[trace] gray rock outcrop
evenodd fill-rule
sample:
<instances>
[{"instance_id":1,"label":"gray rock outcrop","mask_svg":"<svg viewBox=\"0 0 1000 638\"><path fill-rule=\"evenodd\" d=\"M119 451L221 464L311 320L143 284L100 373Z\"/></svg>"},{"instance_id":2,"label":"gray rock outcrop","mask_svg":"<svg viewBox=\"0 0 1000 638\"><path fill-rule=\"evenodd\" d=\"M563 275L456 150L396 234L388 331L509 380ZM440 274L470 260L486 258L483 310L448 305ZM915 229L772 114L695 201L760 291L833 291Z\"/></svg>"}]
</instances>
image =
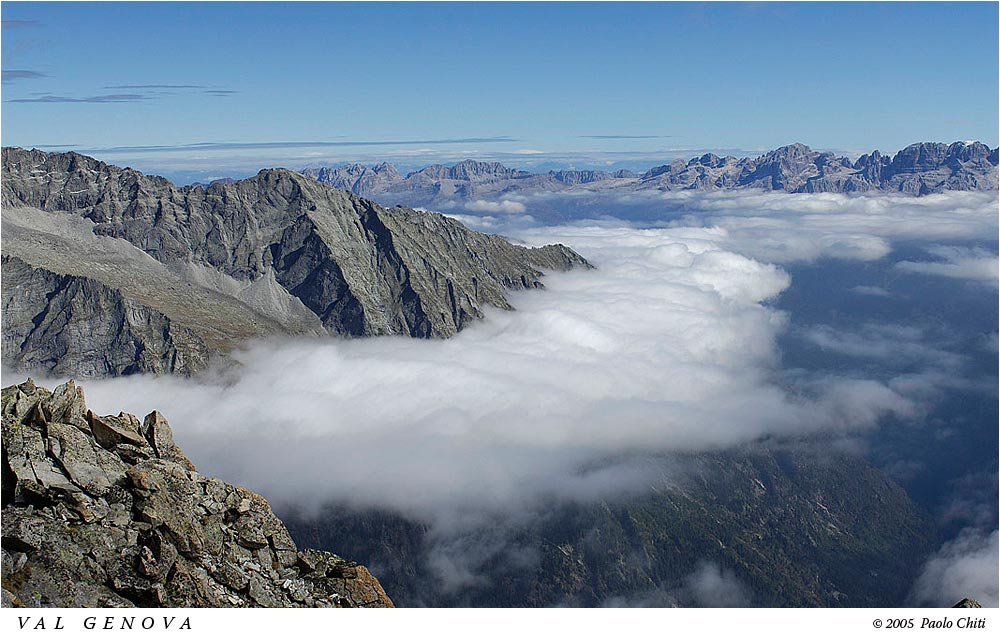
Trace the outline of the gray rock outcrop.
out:
<instances>
[{"instance_id":1,"label":"gray rock outcrop","mask_svg":"<svg viewBox=\"0 0 1000 638\"><path fill-rule=\"evenodd\" d=\"M541 287L542 271L590 266L583 258L562 245L529 248L468 230L454 219L401 207L387 208L287 170L273 169L231 184L177 188L167 180L109 165L75 153L54 154L3 148L4 318L4 362L13 367L90 376L151 372L191 373L204 367L214 353L224 352L245 339L279 334L310 335L448 337L483 315L483 307L511 308L504 294L509 289ZM80 328L56 335L60 325ZM125 330L115 342L114 329Z\"/></svg>"},{"instance_id":2,"label":"gray rock outcrop","mask_svg":"<svg viewBox=\"0 0 1000 638\"><path fill-rule=\"evenodd\" d=\"M370 167L355 163L339 167L325 167L302 170L303 174L316 180L342 190L347 190L364 197L377 193L384 192L397 183L403 180L403 176L391 164L383 163Z\"/></svg>"},{"instance_id":3,"label":"gray rock outcrop","mask_svg":"<svg viewBox=\"0 0 1000 638\"><path fill-rule=\"evenodd\" d=\"M606 171L584 170L562 170L558 171L549 171L548 174L551 178L557 181L570 186L581 184L589 184L616 179L630 179L638 176L631 171L621 170L612 172Z\"/></svg>"},{"instance_id":4,"label":"gray rock outcrop","mask_svg":"<svg viewBox=\"0 0 1000 638\"><path fill-rule=\"evenodd\" d=\"M173 325L165 315L123 295L120 291L89 278L58 274L42 268L36 268L17 258L4 255L2 259L4 324L2 340L6 363L18 368L47 370L55 374L82 374L88 376L117 376L140 372L159 373L173 372L188 374L206 366L209 350L203 339L189 329Z\"/></svg>"},{"instance_id":5,"label":"gray rock outcrop","mask_svg":"<svg viewBox=\"0 0 1000 638\"><path fill-rule=\"evenodd\" d=\"M299 550L263 496L200 474L173 441L171 428L161 414L152 411L141 423L134 415L98 416L86 408L82 390L71 381L50 392L29 381L2 390L3 493L2 532L2 606L60 607L393 607L378 581L364 567L325 551Z\"/></svg>"}]
</instances>

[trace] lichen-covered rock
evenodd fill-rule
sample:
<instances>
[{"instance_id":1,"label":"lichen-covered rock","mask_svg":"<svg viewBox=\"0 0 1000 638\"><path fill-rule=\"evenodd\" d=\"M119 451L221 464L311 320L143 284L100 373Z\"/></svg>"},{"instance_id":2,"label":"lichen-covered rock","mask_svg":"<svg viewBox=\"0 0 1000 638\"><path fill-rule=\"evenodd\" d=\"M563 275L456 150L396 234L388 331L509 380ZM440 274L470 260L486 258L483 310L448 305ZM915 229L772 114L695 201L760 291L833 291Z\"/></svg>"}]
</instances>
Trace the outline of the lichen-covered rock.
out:
<instances>
[{"instance_id":1,"label":"lichen-covered rock","mask_svg":"<svg viewBox=\"0 0 1000 638\"><path fill-rule=\"evenodd\" d=\"M50 392L29 381L2 389L3 441L2 582L4 606L128 607L133 606L214 607L392 607L392 603L377 580L364 567L324 551L299 550L263 496L200 474L175 444L168 422L156 411L141 421L129 414L98 416L86 408L82 390L71 381Z\"/></svg>"}]
</instances>

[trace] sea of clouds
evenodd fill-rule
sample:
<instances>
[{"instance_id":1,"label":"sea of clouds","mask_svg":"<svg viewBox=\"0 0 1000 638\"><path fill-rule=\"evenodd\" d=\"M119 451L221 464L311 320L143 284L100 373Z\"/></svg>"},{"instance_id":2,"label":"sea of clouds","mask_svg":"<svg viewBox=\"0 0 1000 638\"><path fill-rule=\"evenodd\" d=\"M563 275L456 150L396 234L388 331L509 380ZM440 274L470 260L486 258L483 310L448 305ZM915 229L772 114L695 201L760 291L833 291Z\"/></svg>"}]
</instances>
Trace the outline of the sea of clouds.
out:
<instances>
[{"instance_id":1,"label":"sea of clouds","mask_svg":"<svg viewBox=\"0 0 1000 638\"><path fill-rule=\"evenodd\" d=\"M793 282L782 265L821 259L873 261L891 255L895 241L924 242L926 259L896 262L899 273L947 277L983 287L984 294L996 295L996 194L952 193L922 197L716 193L647 194L645 202L674 212L641 221L613 217L621 202L609 197L593 218L540 227L531 216L533 197L473 204L484 216L454 215L475 228L502 231L524 244L565 243L591 260L597 270L547 274L545 290L511 293L516 312L489 311L485 320L444 342L401 338L284 340L250 343L234 354L241 367L193 379L137 377L86 382L88 402L97 412L163 412L174 426L176 439L202 471L256 489L278 504L309 509L326 502L393 510L443 531L472 526L499 512L525 510L552 499L584 501L642 490L663 470L641 460L650 453L722 449L766 437L851 432L873 428L884 416L913 417L934 385L950 383L950 375L879 380L862 374L788 375L781 370L777 339L788 327L788 316L772 304ZM817 344L869 357L891 354L947 362L949 354L924 344L906 328L865 325L854 336L817 326L806 336ZM970 534L945 546L927 566L927 577L997 580L996 537ZM707 590L724 579L708 568L692 576L693 591ZM871 285L858 294L887 295L885 290ZM738 605L742 594L733 589L728 596ZM984 552L993 562L969 561ZM918 587L917 601L930 601Z\"/></svg>"},{"instance_id":2,"label":"sea of clouds","mask_svg":"<svg viewBox=\"0 0 1000 638\"><path fill-rule=\"evenodd\" d=\"M885 414L907 415L915 408L912 399L879 381L848 376L814 379L792 388L778 375L776 338L786 325L786 315L767 304L791 283L783 269L721 248L718 228L643 229L578 226L535 230L532 243L558 241L572 246L592 260L598 269L546 276L546 289L510 295L517 312L490 311L486 320L443 342L403 338L288 340L253 343L235 354L241 370L197 379L138 377L87 383L88 399L97 410L163 411L176 427L178 440L200 466L223 478L245 484L279 502L303 505L328 501L389 508L436 521L456 509L518 509L545 497L587 499L650 483L645 466L628 463L631 452L717 450L764 437L872 427ZM604 463L608 458L626 459L620 465Z\"/></svg>"}]
</instances>

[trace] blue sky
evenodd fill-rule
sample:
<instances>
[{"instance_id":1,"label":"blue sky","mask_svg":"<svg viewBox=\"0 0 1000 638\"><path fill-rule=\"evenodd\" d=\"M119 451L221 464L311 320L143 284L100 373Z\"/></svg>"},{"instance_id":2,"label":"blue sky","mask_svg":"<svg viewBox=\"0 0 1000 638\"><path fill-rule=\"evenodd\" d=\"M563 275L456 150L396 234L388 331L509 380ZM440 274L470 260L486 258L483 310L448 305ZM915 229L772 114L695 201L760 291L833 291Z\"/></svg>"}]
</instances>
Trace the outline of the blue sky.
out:
<instances>
[{"instance_id":1,"label":"blue sky","mask_svg":"<svg viewBox=\"0 0 1000 638\"><path fill-rule=\"evenodd\" d=\"M995 147L998 140L998 5L994 3L781 3L777 4L599 3L400 4L254 3L2 3L2 144L75 148L112 161L168 173L190 169L226 171L279 164L297 168L310 163L390 159L409 166L469 157L495 157L514 165L652 163L659 159L706 149L753 152L796 141L855 154L876 148L892 152L914 141L979 139Z\"/></svg>"}]
</instances>

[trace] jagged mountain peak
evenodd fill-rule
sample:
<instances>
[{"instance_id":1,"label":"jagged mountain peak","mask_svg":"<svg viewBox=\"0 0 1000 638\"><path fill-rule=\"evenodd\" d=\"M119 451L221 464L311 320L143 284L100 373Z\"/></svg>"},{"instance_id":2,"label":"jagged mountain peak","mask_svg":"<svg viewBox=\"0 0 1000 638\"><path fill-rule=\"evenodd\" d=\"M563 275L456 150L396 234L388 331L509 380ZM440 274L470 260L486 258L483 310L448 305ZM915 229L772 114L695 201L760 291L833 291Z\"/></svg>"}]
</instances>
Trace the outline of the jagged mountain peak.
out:
<instances>
[{"instance_id":1,"label":"jagged mountain peak","mask_svg":"<svg viewBox=\"0 0 1000 638\"><path fill-rule=\"evenodd\" d=\"M777 148L764 154L762 157L772 156L776 157L805 156L811 155L815 152L809 146L799 142L795 142Z\"/></svg>"},{"instance_id":2,"label":"jagged mountain peak","mask_svg":"<svg viewBox=\"0 0 1000 638\"><path fill-rule=\"evenodd\" d=\"M675 159L652 168L638 176L630 171L572 170L552 170L538 174L508 167L500 163L468 159L451 166L433 164L407 174L377 181L341 178L346 166L318 176L314 168L303 172L321 181L349 189L366 197L385 198L417 206L453 205L457 201L508 197L517 192L554 192L577 188L607 192L658 190L723 190L749 188L790 192L899 192L917 196L947 190L997 190L998 151L976 141L962 141L949 144L919 141L889 156L875 150L856 159L840 156L831 151L817 151L800 142L794 142L753 157L720 156L710 152L688 159Z\"/></svg>"}]
</instances>

